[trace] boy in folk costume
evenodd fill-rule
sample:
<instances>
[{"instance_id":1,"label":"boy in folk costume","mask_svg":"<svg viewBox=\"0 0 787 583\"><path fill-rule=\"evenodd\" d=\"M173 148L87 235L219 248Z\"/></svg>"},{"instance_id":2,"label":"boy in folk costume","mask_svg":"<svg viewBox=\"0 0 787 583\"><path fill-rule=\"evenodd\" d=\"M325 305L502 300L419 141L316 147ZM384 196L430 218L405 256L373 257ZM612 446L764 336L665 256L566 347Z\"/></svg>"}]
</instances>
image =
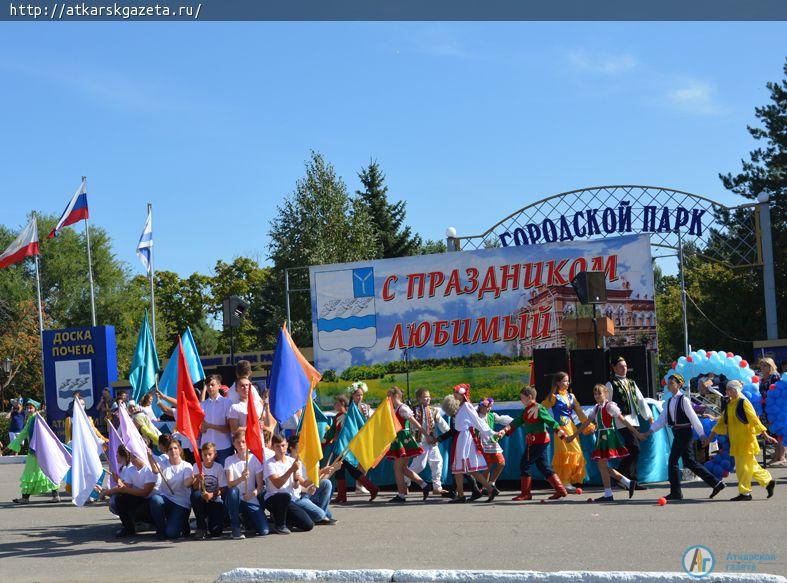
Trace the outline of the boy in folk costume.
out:
<instances>
[{"instance_id":1,"label":"boy in folk costume","mask_svg":"<svg viewBox=\"0 0 787 583\"><path fill-rule=\"evenodd\" d=\"M498 432L498 436L509 435L521 426L525 435L525 451L520 462L521 482L521 493L512 500L519 501L531 500L532 469L535 465L553 487L555 491L548 499L553 500L567 496L567 492L558 476L552 468L547 457L547 450L550 438L546 429L547 425L556 431L557 438L565 439L565 434L558 423L543 406L536 401L536 390L531 387L524 387L519 394L524 407L522 415L514 419L508 427Z\"/></svg>"},{"instance_id":2,"label":"boy in folk costume","mask_svg":"<svg viewBox=\"0 0 787 583\"><path fill-rule=\"evenodd\" d=\"M443 460L438 444L437 428L442 435L450 431L450 427L441 414L438 408L430 405L431 401L431 395L427 389L422 388L417 390L416 394L419 404L414 411L414 419L420 424L422 429L415 432L415 438L420 444L424 452L413 458L408 469L419 475L424 470L428 461L431 470L432 480L432 490L439 495L447 493L442 487ZM409 478L405 478L406 484L409 488L410 482Z\"/></svg>"},{"instance_id":3,"label":"boy in folk costume","mask_svg":"<svg viewBox=\"0 0 787 583\"><path fill-rule=\"evenodd\" d=\"M357 485L364 485L370 495L370 502L374 500L380 489L362 472L348 461L343 460L340 467L336 473L337 497L333 500L332 504L347 504L347 491L346 474L349 473L356 481ZM343 395L337 395L334 400L334 408L335 414L330 425L323 438L322 446L333 445L340 435L349 402L348 398ZM337 458L341 455L342 451L333 451L331 455Z\"/></svg>"},{"instance_id":4,"label":"boy in folk costume","mask_svg":"<svg viewBox=\"0 0 787 583\"><path fill-rule=\"evenodd\" d=\"M454 477L456 497L448 503L465 503L467 499L464 494L463 474L469 474L481 483L489 494L486 502L491 502L499 494L499 490L488 482L483 474L488 468L483 452L471 434L469 429L474 428L483 436L489 438L495 434L485 421L479 417L476 411L470 403L469 390L469 385L463 384L454 387L454 394L446 396L442 403L442 410L454 420L452 452L451 457L451 471Z\"/></svg>"},{"instance_id":5,"label":"boy in folk costume","mask_svg":"<svg viewBox=\"0 0 787 583\"><path fill-rule=\"evenodd\" d=\"M637 483L637 467L640 449L639 440L636 433L639 427L639 415L649 422L653 420L650 409L635 381L626 377L628 370L627 363L623 357L619 356L613 363L613 375L610 381L606 383L608 399L616 404L622 413L622 418L616 418L615 425L619 431L629 455L622 460L619 468L620 472L634 482L636 490L643 490L647 488ZM628 423L623 423L624 418Z\"/></svg>"},{"instance_id":6,"label":"boy in folk costume","mask_svg":"<svg viewBox=\"0 0 787 583\"><path fill-rule=\"evenodd\" d=\"M768 498L773 497L775 482L770 473L757 464L756 456L760 451L756 436L762 434L766 441L773 444L777 443L776 439L768 434L767 430L756 414L752 405L742 394L742 384L734 379L726 384L726 393L729 400L723 405L722 414L710 435L704 442L705 446L717 435L728 435L730 442L730 453L735 459L735 466L738 483L739 494L731 500L736 501L752 501L751 484L752 478L766 488Z\"/></svg>"},{"instance_id":7,"label":"boy in folk costume","mask_svg":"<svg viewBox=\"0 0 787 583\"><path fill-rule=\"evenodd\" d=\"M505 467L506 461L503 454L503 450L499 443L499 439L495 434L491 437L486 437L474 433L477 437L487 463L488 469L485 476L493 486L496 486L496 482ZM513 421L512 417L505 415L499 415L491 410L495 400L488 396L479 402L477 410L479 417L485 420L490 428L494 430L496 424L506 427Z\"/></svg>"},{"instance_id":8,"label":"boy in folk costume","mask_svg":"<svg viewBox=\"0 0 787 583\"><path fill-rule=\"evenodd\" d=\"M641 435L642 440L666 426L671 427L673 434L673 438L668 465L668 472L670 484L670 493L665 498L669 500L683 500L681 487L678 460L682 458L684 467L690 470L712 488L711 498L715 497L725 486L723 482L715 477L709 470L695 460L694 453L692 428L696 431L700 439L704 439L704 429L692 406L690 398L683 394L681 390L685 382L682 375L674 373L669 378L667 386L671 396L665 405L661 414L648 431Z\"/></svg>"},{"instance_id":9,"label":"boy in folk costume","mask_svg":"<svg viewBox=\"0 0 787 583\"><path fill-rule=\"evenodd\" d=\"M569 375L564 372L559 372L554 375L550 395L542 402L543 406L549 410L552 416L560 425L566 435L574 435L578 430L573 420L575 414L580 424L588 420L570 387ZM572 484L582 484L586 476L585 460L579 440L556 440L553 445L554 449L552 462L553 468L569 492L573 492L577 489ZM591 426L586 427L585 433L592 433L595 428Z\"/></svg>"},{"instance_id":10,"label":"boy in folk costume","mask_svg":"<svg viewBox=\"0 0 787 583\"><path fill-rule=\"evenodd\" d=\"M424 450L413 436L410 429L411 424L417 431L423 431L423 427L414 417L413 411L402 401L403 393L399 387L393 387L388 391L388 395L391 399L394 409L394 413L402 429L398 432L385 457L393 461L395 478L397 487L397 495L388 502L395 503L405 503L408 489L405 481L405 477L417 482L423 494L424 501L428 496L431 487L417 474L407 467L407 460L424 454Z\"/></svg>"},{"instance_id":11,"label":"boy in folk costume","mask_svg":"<svg viewBox=\"0 0 787 583\"><path fill-rule=\"evenodd\" d=\"M616 422L620 422L631 431L634 436L639 440L641 436L636 428L625 417L616 403L608 400L608 390L606 386L601 384L596 384L593 391L596 404L587 420L579 426L579 430L589 426L592 420L596 427L596 445L591 457L597 464L604 488L604 495L595 500L601 502L610 502L614 500L611 488L610 476L614 478L624 487L628 489L630 499L636 487L636 481L628 478L616 470L608 467L608 460L628 457L629 453L616 427ZM577 438L578 432L566 438L569 442Z\"/></svg>"}]
</instances>

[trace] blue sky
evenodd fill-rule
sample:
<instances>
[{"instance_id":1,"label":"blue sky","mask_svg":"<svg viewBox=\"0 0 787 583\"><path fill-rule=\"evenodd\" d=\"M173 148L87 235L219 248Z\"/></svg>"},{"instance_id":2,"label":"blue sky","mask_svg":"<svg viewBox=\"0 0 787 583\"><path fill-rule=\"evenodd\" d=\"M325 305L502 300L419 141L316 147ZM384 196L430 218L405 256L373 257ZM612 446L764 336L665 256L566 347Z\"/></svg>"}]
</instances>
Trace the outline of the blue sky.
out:
<instances>
[{"instance_id":1,"label":"blue sky","mask_svg":"<svg viewBox=\"0 0 787 583\"><path fill-rule=\"evenodd\" d=\"M311 148L321 151L354 191L358 186L357 171L373 156L383 165L392 197L408 200L408 222L426 237L441 238L447 225L456 226L460 234L479 233L511 212L543 196L585 186L628 183L669 186L730 202L736 200L722 190L717 172L737 170L753 143L744 128L754 121L753 108L767 102L766 81L781 79L787 29L784 23L376 23L31 24L0 24L0 222L17 228L31 209L59 213L86 174L92 220L110 230L118 257L143 272L133 252L144 222L146 202L153 202L157 267L187 275L244 253L266 261L268 224L282 198L292 192Z\"/></svg>"}]
</instances>

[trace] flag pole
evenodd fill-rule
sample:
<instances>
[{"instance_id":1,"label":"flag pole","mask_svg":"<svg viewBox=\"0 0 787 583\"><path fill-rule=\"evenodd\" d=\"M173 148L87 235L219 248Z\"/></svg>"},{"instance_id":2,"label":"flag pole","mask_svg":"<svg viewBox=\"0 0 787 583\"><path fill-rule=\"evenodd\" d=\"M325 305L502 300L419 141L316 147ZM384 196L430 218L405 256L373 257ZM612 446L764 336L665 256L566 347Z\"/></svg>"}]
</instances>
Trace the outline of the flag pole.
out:
<instances>
[{"instance_id":1,"label":"flag pole","mask_svg":"<svg viewBox=\"0 0 787 583\"><path fill-rule=\"evenodd\" d=\"M43 315L41 289L40 278L39 253L34 256L35 265L36 287L38 307L39 338L41 355L42 375L42 379L44 386L44 395L46 395L45 384L44 348L43 331ZM34 210L32 214L32 220L37 222L37 216ZM36 234L37 232L37 224L36 226Z\"/></svg>"},{"instance_id":2,"label":"flag pole","mask_svg":"<svg viewBox=\"0 0 787 583\"><path fill-rule=\"evenodd\" d=\"M154 276L155 272L154 268L153 257L154 252L152 243L150 249L149 271L148 276L149 276L150 292L151 303L152 329L154 348L156 344L156 323L155 306L154 283ZM152 230L152 203L148 203L147 206L148 214L151 218L151 232Z\"/></svg>"},{"instance_id":3,"label":"flag pole","mask_svg":"<svg viewBox=\"0 0 787 583\"><path fill-rule=\"evenodd\" d=\"M92 265L91 247L90 238L89 220L85 216L85 229L87 246L88 264L88 269L90 292L91 306L92 326L94 327L97 325L96 320L96 313L94 291L94 287ZM85 184L85 191L87 190L86 181L86 177L82 175L82 180Z\"/></svg>"}]
</instances>

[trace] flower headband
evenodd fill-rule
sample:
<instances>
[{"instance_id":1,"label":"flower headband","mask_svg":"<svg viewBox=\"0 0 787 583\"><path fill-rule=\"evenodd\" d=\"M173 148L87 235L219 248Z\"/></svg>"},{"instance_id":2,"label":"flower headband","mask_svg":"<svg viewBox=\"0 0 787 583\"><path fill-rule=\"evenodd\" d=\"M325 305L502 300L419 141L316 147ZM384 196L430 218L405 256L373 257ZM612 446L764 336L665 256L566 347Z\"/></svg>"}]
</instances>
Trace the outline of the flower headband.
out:
<instances>
[{"instance_id":1,"label":"flower headband","mask_svg":"<svg viewBox=\"0 0 787 583\"><path fill-rule=\"evenodd\" d=\"M482 407L487 407L491 408L491 407L494 403L495 402L493 398L489 397L482 399L479 402L479 406Z\"/></svg>"}]
</instances>

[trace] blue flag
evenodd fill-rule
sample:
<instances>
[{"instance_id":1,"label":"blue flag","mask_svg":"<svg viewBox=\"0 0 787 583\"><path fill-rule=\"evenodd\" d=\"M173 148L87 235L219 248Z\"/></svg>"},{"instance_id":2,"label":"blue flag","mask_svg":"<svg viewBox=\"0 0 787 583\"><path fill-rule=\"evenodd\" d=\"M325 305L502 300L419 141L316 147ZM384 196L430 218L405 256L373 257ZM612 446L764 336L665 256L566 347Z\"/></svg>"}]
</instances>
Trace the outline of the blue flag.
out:
<instances>
[{"instance_id":1,"label":"blue flag","mask_svg":"<svg viewBox=\"0 0 787 583\"><path fill-rule=\"evenodd\" d=\"M305 406L312 384L316 384L320 380L320 376L317 372L300 353L288 333L285 326L280 329L269 379L269 395L271 411L275 419L281 423L285 421Z\"/></svg>"},{"instance_id":2,"label":"blue flag","mask_svg":"<svg viewBox=\"0 0 787 583\"><path fill-rule=\"evenodd\" d=\"M137 343L128 378L132 388L132 399L137 401L154 387L159 367L159 360L149 324L146 310L142 324L139 331Z\"/></svg>"},{"instance_id":3,"label":"blue flag","mask_svg":"<svg viewBox=\"0 0 787 583\"><path fill-rule=\"evenodd\" d=\"M347 411L339 434L333 446L333 451L334 457L338 457L344 451L366 421L363 415L358 408L354 401L352 401ZM347 450L344 458L347 462L356 467L358 466L358 461L351 451Z\"/></svg>"},{"instance_id":4,"label":"blue flag","mask_svg":"<svg viewBox=\"0 0 787 583\"><path fill-rule=\"evenodd\" d=\"M199 356L198 350L192 334L189 327L182 336L183 351L188 368L192 383L195 384L205 378L205 374ZM171 397L176 398L177 394L178 376L178 346L175 346L172 354L159 380L159 388L161 392ZM154 407L154 412L157 416L161 414L157 407Z\"/></svg>"}]
</instances>

